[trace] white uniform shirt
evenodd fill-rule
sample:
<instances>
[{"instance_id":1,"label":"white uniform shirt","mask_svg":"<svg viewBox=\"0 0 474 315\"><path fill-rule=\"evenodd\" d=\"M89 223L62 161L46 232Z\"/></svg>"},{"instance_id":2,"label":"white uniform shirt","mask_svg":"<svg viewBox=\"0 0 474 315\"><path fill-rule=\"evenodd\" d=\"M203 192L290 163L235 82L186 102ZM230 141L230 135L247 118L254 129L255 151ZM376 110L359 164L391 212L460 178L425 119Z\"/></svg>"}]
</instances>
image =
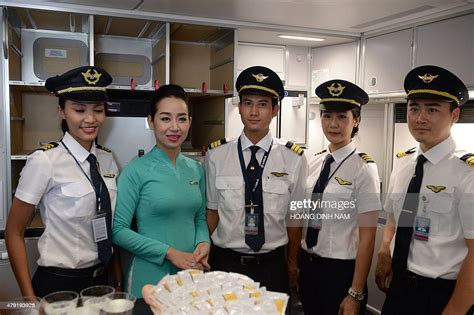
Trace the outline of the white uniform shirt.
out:
<instances>
[{"instance_id":1,"label":"white uniform shirt","mask_svg":"<svg viewBox=\"0 0 474 315\"><path fill-rule=\"evenodd\" d=\"M260 148L256 155L259 165L266 150L272 145L262 176L262 183L264 210L265 243L259 253L268 252L288 243L287 226L287 217L291 200L301 200L304 196L304 180L306 176L306 159L285 146L286 142L279 139L273 139L270 132L257 144ZM244 253L254 253L245 242L244 222L245 218L245 186L238 155L238 139L212 149L207 153L205 162L206 178L207 208L219 211L219 221L216 229L211 236L215 245ZM249 147L254 144L242 133L241 138L244 159L246 166L250 161L251 153ZM272 174L276 172L285 175L279 177Z\"/></svg>"},{"instance_id":2,"label":"white uniform shirt","mask_svg":"<svg viewBox=\"0 0 474 315\"><path fill-rule=\"evenodd\" d=\"M357 219L358 214L382 209L380 198L380 183L376 163L368 163L360 157L352 142L330 154L335 158L330 169L330 178L322 196L322 201L331 201L329 207L321 207L322 219L317 245L308 250L306 243L306 228L304 231L302 241L302 248L311 253L315 253L323 257L338 259L356 259L359 236L359 227ZM329 149L325 152L315 155L309 162L309 175L307 179L306 198L310 199L316 183L320 175L325 158L329 153ZM307 213L314 213L310 208Z\"/></svg>"},{"instance_id":3,"label":"white uniform shirt","mask_svg":"<svg viewBox=\"0 0 474 315\"><path fill-rule=\"evenodd\" d=\"M422 154L428 159L424 164L424 171L420 194L420 200L417 215L430 218L430 231L428 241L417 240L413 237L411 242L407 264L408 270L420 275L431 278L456 279L468 251L465 239L474 239L474 169L458 158L465 153L456 149L456 142L450 137L424 153L419 148L416 152L397 159L391 175L388 195L386 199L385 208L386 212L393 212L397 223L402 209L409 183L415 171L417 155ZM392 240L392 254L396 236Z\"/></svg>"},{"instance_id":4,"label":"white uniform shirt","mask_svg":"<svg viewBox=\"0 0 474 315\"><path fill-rule=\"evenodd\" d=\"M38 265L65 268L86 268L99 263L96 243L94 241L92 229L92 219L96 212L96 197L93 186L63 145L59 143L57 147L45 151L37 150L28 157L27 162L21 173L20 180L15 195L19 199L27 203L39 206L45 229L38 243L39 254ZM111 152L97 148L93 145L90 152L84 149L67 131L62 141L63 141L77 160L86 174L90 179L90 165L86 159L91 152L97 157L100 172L109 191L112 211L115 207L116 191L116 179L119 172Z\"/></svg>"}]
</instances>

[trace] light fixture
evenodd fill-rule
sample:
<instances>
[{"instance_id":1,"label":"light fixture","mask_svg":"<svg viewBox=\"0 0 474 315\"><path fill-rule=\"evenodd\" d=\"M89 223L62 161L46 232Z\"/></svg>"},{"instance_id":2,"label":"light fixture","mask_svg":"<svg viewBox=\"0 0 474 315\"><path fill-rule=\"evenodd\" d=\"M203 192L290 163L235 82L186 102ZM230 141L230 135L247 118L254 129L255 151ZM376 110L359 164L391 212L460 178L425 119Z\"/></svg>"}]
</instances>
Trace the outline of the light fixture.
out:
<instances>
[{"instance_id":1,"label":"light fixture","mask_svg":"<svg viewBox=\"0 0 474 315\"><path fill-rule=\"evenodd\" d=\"M323 41L326 40L321 38L307 37L299 36L285 35L278 35L278 37L286 39L304 40L309 41Z\"/></svg>"}]
</instances>

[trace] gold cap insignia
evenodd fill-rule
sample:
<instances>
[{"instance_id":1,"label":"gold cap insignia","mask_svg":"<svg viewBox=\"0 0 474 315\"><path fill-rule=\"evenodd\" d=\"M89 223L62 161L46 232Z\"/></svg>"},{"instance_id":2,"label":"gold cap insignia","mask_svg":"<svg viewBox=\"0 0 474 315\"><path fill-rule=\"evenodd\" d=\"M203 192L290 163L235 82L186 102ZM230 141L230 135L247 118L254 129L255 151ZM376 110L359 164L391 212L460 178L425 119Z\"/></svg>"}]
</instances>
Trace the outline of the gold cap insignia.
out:
<instances>
[{"instance_id":1,"label":"gold cap insignia","mask_svg":"<svg viewBox=\"0 0 474 315\"><path fill-rule=\"evenodd\" d=\"M81 72L82 76L83 76L85 81L89 84L95 85L100 79L100 77L103 75L100 73L95 69L92 71L95 73L91 73L91 69L88 69L85 73Z\"/></svg>"},{"instance_id":2,"label":"gold cap insignia","mask_svg":"<svg viewBox=\"0 0 474 315\"><path fill-rule=\"evenodd\" d=\"M434 75L426 73L422 76L419 75L418 77L425 83L430 83L440 75Z\"/></svg>"},{"instance_id":3,"label":"gold cap insignia","mask_svg":"<svg viewBox=\"0 0 474 315\"><path fill-rule=\"evenodd\" d=\"M331 95L336 97L340 96L345 88L345 87L340 84L341 83L334 83L334 82L328 87L327 88L328 90ZM335 86L336 85L338 86Z\"/></svg>"},{"instance_id":4,"label":"gold cap insignia","mask_svg":"<svg viewBox=\"0 0 474 315\"><path fill-rule=\"evenodd\" d=\"M446 189L446 186L439 186L431 185L427 185L426 187L435 193L437 193L441 192L441 191Z\"/></svg>"},{"instance_id":5,"label":"gold cap insignia","mask_svg":"<svg viewBox=\"0 0 474 315\"><path fill-rule=\"evenodd\" d=\"M256 75L254 74L251 75L256 79L257 82L263 82L266 78L267 80L268 76L265 76L261 73L260 73Z\"/></svg>"}]
</instances>

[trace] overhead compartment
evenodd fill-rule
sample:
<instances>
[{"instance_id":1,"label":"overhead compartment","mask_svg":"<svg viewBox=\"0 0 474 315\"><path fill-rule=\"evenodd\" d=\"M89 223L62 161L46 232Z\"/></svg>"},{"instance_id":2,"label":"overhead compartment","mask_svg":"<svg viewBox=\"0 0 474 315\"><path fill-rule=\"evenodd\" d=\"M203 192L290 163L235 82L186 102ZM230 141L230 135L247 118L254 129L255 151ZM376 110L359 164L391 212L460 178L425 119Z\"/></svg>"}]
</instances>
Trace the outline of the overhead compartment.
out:
<instances>
[{"instance_id":1,"label":"overhead compartment","mask_svg":"<svg viewBox=\"0 0 474 315\"><path fill-rule=\"evenodd\" d=\"M134 19L98 16L100 17L95 17L95 65L103 68L109 72L113 79L112 86L135 89L153 89L166 82L166 24L161 22Z\"/></svg>"}]
</instances>

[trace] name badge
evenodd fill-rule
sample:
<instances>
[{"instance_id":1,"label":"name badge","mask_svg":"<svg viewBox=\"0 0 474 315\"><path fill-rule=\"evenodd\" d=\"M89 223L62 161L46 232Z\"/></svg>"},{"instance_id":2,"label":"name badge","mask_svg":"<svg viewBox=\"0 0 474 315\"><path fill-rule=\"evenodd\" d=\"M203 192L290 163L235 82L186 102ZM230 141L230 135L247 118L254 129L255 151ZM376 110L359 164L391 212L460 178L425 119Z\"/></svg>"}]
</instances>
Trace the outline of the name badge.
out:
<instances>
[{"instance_id":1,"label":"name badge","mask_svg":"<svg viewBox=\"0 0 474 315\"><path fill-rule=\"evenodd\" d=\"M94 237L94 240L96 243L104 240L108 239L107 230L106 215L107 214L103 213L102 214L96 215L92 221L92 225Z\"/></svg>"},{"instance_id":2,"label":"name badge","mask_svg":"<svg viewBox=\"0 0 474 315\"><path fill-rule=\"evenodd\" d=\"M258 222L259 218L257 213L247 213L245 217L245 234L248 235L258 235Z\"/></svg>"},{"instance_id":3,"label":"name badge","mask_svg":"<svg viewBox=\"0 0 474 315\"><path fill-rule=\"evenodd\" d=\"M415 239L424 241L428 241L430 232L430 218L418 216L416 216L415 220L415 224L414 235Z\"/></svg>"}]
</instances>

